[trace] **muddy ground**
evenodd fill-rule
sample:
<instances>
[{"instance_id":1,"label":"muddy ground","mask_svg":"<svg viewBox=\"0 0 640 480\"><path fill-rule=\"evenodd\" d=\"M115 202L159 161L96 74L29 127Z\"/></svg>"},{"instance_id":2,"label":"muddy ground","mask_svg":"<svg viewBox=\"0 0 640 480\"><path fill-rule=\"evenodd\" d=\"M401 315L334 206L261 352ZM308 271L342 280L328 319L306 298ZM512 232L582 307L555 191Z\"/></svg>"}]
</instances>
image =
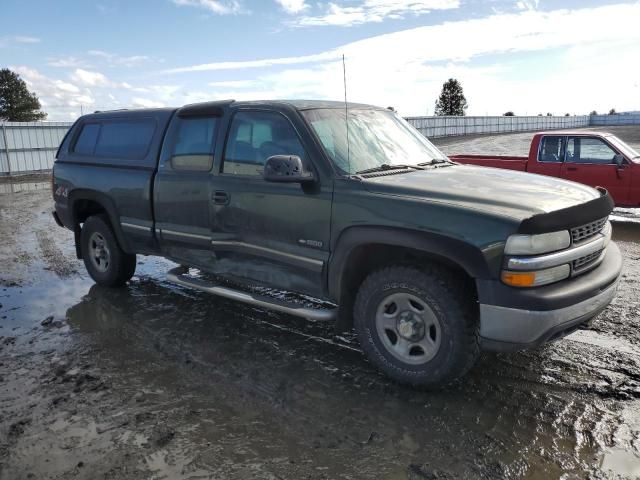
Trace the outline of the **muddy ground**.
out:
<instances>
[{"instance_id":1,"label":"muddy ground","mask_svg":"<svg viewBox=\"0 0 640 480\"><path fill-rule=\"evenodd\" d=\"M140 257L136 276L126 288L110 290L95 286L75 256L71 232L58 228L50 217L51 197L46 183L22 181L0 195L0 479L407 479L500 478L527 479L640 478L640 223L640 213L628 212L614 224L614 234L627 259L618 297L590 328L533 352L484 355L465 380L434 393L394 385L367 363L351 336L335 336L331 327L261 310L169 285L163 277L170 263L158 258Z\"/></svg>"}]
</instances>

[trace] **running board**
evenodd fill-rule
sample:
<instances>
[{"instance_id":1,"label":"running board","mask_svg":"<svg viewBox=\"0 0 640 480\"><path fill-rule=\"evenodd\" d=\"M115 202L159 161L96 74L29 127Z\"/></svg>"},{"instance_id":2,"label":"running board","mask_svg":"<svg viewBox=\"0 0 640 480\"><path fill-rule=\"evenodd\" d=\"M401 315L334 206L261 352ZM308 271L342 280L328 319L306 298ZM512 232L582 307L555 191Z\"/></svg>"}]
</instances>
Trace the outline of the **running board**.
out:
<instances>
[{"instance_id":1,"label":"running board","mask_svg":"<svg viewBox=\"0 0 640 480\"><path fill-rule=\"evenodd\" d=\"M260 307L316 321L329 321L336 319L337 308L328 309L324 308L311 308L300 306L290 303L286 303L267 296L258 295L222 286L203 280L187 276L188 269L184 267L180 266L170 270L167 274L167 279L171 282L186 287L192 288L215 295Z\"/></svg>"}]
</instances>

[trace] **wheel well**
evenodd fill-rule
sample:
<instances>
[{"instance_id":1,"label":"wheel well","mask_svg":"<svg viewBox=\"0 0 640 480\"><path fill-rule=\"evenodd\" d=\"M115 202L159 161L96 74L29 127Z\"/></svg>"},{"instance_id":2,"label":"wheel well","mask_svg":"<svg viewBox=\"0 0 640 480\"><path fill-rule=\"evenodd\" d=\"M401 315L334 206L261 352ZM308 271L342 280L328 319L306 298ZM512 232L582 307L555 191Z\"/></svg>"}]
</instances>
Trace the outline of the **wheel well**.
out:
<instances>
[{"instance_id":1,"label":"wheel well","mask_svg":"<svg viewBox=\"0 0 640 480\"><path fill-rule=\"evenodd\" d=\"M352 315L355 298L359 286L370 273L387 266L394 265L406 265L415 266L436 265L447 270L452 274L459 278L465 290L473 294L477 299L477 291L474 279L458 264L445 257L427 252L406 247L382 244L367 244L356 247L351 252L343 269L340 286L341 294L337 329L341 331L350 330L353 320Z\"/></svg>"},{"instance_id":2,"label":"wheel well","mask_svg":"<svg viewBox=\"0 0 640 480\"><path fill-rule=\"evenodd\" d=\"M76 224L80 224L85 222L90 216L100 214L106 214L107 212L105 208L98 202L94 200L85 199L81 199L74 202L73 213L74 211L74 220Z\"/></svg>"}]
</instances>

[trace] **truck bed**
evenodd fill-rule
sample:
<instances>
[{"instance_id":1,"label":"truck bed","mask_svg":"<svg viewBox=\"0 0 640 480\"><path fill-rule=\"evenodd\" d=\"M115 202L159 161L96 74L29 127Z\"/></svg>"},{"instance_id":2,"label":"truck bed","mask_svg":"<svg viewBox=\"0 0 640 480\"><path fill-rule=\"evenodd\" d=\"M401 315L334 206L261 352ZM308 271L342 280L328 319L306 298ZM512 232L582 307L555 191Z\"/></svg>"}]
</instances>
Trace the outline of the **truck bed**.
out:
<instances>
[{"instance_id":1,"label":"truck bed","mask_svg":"<svg viewBox=\"0 0 640 480\"><path fill-rule=\"evenodd\" d=\"M527 165L528 157L516 156L497 156L475 155L454 155L448 157L453 161L464 164L468 164L514 170L523 171L527 171Z\"/></svg>"}]
</instances>

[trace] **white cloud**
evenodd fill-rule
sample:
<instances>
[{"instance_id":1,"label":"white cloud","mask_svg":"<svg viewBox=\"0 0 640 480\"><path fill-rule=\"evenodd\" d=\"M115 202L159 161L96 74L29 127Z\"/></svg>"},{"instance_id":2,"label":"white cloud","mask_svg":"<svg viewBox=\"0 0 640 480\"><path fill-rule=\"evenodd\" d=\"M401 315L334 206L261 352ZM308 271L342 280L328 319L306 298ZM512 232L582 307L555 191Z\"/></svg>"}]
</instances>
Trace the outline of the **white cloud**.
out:
<instances>
[{"instance_id":1,"label":"white cloud","mask_svg":"<svg viewBox=\"0 0 640 480\"><path fill-rule=\"evenodd\" d=\"M173 72L194 72L259 69L259 74L244 78L238 76L226 86L214 83L209 98L327 98L338 99L342 97L341 53L346 54L349 95L350 100L383 105L393 105L404 115L433 113L433 105L443 83L450 77L458 77L462 82L470 105L469 114L500 114L510 109L520 113L537 113L537 109L559 113L576 113L615 107L619 110L640 108L640 91L634 85L640 77L640 64L629 61L640 48L640 31L635 24L640 15L640 2L581 9L545 12L528 10L520 12L421 27L357 41L331 50L297 57L270 58L236 62L216 62L173 69ZM555 74L523 76L523 63L529 61L528 52L552 51L560 54L573 51L575 59L568 58ZM575 54L575 48L581 49L581 62ZM603 23L617 28L602 28Z\"/></svg>"},{"instance_id":2,"label":"white cloud","mask_svg":"<svg viewBox=\"0 0 640 480\"><path fill-rule=\"evenodd\" d=\"M227 81L220 81L212 82L208 83L208 86L216 88L226 89L233 88L248 88L254 86L257 82L254 80L231 80Z\"/></svg>"},{"instance_id":3,"label":"white cloud","mask_svg":"<svg viewBox=\"0 0 640 480\"><path fill-rule=\"evenodd\" d=\"M112 66L134 67L152 61L151 57L144 55L123 56L116 54L99 50L88 50L88 55L102 59Z\"/></svg>"},{"instance_id":4,"label":"white cloud","mask_svg":"<svg viewBox=\"0 0 640 480\"><path fill-rule=\"evenodd\" d=\"M134 97L132 100L132 105L136 107L145 108L160 108L165 106L165 104L161 102L150 99L138 97Z\"/></svg>"},{"instance_id":5,"label":"white cloud","mask_svg":"<svg viewBox=\"0 0 640 480\"><path fill-rule=\"evenodd\" d=\"M221 15L236 14L245 12L238 0L172 0L173 3L179 6L184 6L199 7L215 14Z\"/></svg>"},{"instance_id":6,"label":"white cloud","mask_svg":"<svg viewBox=\"0 0 640 480\"><path fill-rule=\"evenodd\" d=\"M14 44L30 44L39 43L41 39L34 37L30 36L16 35L10 35L8 36L0 36L0 48L8 46Z\"/></svg>"},{"instance_id":7,"label":"white cloud","mask_svg":"<svg viewBox=\"0 0 640 480\"><path fill-rule=\"evenodd\" d=\"M47 65L52 67L63 68L67 68L86 67L86 63L74 56L63 56L61 57L52 57L47 60Z\"/></svg>"},{"instance_id":8,"label":"white cloud","mask_svg":"<svg viewBox=\"0 0 640 480\"><path fill-rule=\"evenodd\" d=\"M303 11L309 7L305 0L275 0L277 4L279 4L287 13L292 14L296 14Z\"/></svg>"},{"instance_id":9,"label":"white cloud","mask_svg":"<svg viewBox=\"0 0 640 480\"><path fill-rule=\"evenodd\" d=\"M516 3L517 8L521 10L535 10L538 8L539 4L539 0L518 0Z\"/></svg>"},{"instance_id":10,"label":"white cloud","mask_svg":"<svg viewBox=\"0 0 640 480\"><path fill-rule=\"evenodd\" d=\"M88 70L77 68L71 76L72 80L83 86L96 87L104 87L113 85L113 83L103 74L99 72L88 71Z\"/></svg>"},{"instance_id":11,"label":"white cloud","mask_svg":"<svg viewBox=\"0 0 640 480\"><path fill-rule=\"evenodd\" d=\"M403 18L408 15L423 15L435 10L444 10L460 8L460 0L362 0L359 6L343 6L337 3L331 2L327 5L326 10L323 14L315 16L303 16L292 21L290 25L299 26L323 26L327 25L338 26L349 26L375 22L381 22L388 18L397 19Z\"/></svg>"}]
</instances>

